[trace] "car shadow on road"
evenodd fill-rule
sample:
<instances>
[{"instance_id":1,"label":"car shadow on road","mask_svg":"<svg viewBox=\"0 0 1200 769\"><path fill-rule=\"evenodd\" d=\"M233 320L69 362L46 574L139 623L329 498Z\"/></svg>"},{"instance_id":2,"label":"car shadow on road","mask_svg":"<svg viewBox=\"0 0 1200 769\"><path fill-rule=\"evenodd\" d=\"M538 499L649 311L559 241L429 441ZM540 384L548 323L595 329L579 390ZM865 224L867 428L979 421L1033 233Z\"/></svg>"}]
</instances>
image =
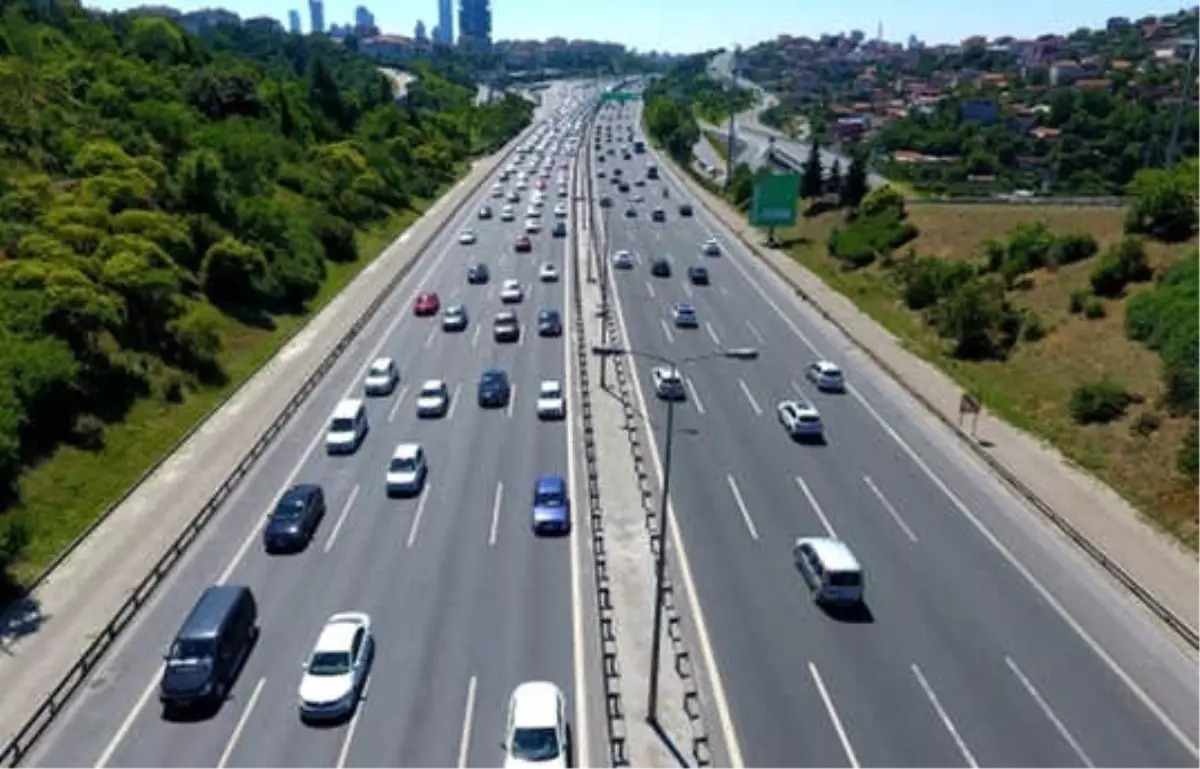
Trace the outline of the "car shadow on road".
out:
<instances>
[{"instance_id":1,"label":"car shadow on road","mask_svg":"<svg viewBox=\"0 0 1200 769\"><path fill-rule=\"evenodd\" d=\"M852 605L832 604L819 604L820 609L830 618L845 624L872 624L876 621L870 608L864 601Z\"/></svg>"}]
</instances>

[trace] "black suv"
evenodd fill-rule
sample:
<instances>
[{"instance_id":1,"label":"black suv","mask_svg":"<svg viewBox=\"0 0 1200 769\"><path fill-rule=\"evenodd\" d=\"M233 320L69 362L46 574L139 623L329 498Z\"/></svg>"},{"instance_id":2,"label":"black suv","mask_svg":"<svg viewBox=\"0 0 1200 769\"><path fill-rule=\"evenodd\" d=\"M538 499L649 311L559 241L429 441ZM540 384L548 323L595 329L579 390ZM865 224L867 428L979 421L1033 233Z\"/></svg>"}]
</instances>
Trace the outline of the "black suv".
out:
<instances>
[{"instance_id":1,"label":"black suv","mask_svg":"<svg viewBox=\"0 0 1200 769\"><path fill-rule=\"evenodd\" d=\"M651 262L651 274L656 277L670 277L671 271L670 263L666 258L658 257Z\"/></svg>"},{"instance_id":2,"label":"black suv","mask_svg":"<svg viewBox=\"0 0 1200 769\"><path fill-rule=\"evenodd\" d=\"M666 218L665 210L661 208L655 208L652 213L652 220L656 222L665 222Z\"/></svg>"},{"instance_id":3,"label":"black suv","mask_svg":"<svg viewBox=\"0 0 1200 769\"><path fill-rule=\"evenodd\" d=\"M264 548L267 553L290 552L302 550L307 547L326 511L326 505L322 487L314 484L298 484L283 494L270 516L263 533Z\"/></svg>"},{"instance_id":4,"label":"black suv","mask_svg":"<svg viewBox=\"0 0 1200 769\"><path fill-rule=\"evenodd\" d=\"M478 263L469 267L467 274L467 279L469 284L483 284L488 282L489 278L489 273L485 264Z\"/></svg>"},{"instance_id":5,"label":"black suv","mask_svg":"<svg viewBox=\"0 0 1200 769\"><path fill-rule=\"evenodd\" d=\"M679 206L679 214L684 217L691 217L693 214L693 208L690 204L684 203Z\"/></svg>"},{"instance_id":6,"label":"black suv","mask_svg":"<svg viewBox=\"0 0 1200 769\"><path fill-rule=\"evenodd\" d=\"M504 370L496 368L489 368L483 372L478 384L478 402L481 407L502 407L507 405L510 395L510 387L508 375Z\"/></svg>"},{"instance_id":7,"label":"black suv","mask_svg":"<svg viewBox=\"0 0 1200 769\"><path fill-rule=\"evenodd\" d=\"M537 324L539 336L546 337L557 337L561 335L562 329L561 316L557 310L549 309L541 309L538 314Z\"/></svg>"},{"instance_id":8,"label":"black suv","mask_svg":"<svg viewBox=\"0 0 1200 769\"><path fill-rule=\"evenodd\" d=\"M704 266L691 266L688 271L689 278L692 283L696 285L709 285L709 274L707 270Z\"/></svg>"}]
</instances>

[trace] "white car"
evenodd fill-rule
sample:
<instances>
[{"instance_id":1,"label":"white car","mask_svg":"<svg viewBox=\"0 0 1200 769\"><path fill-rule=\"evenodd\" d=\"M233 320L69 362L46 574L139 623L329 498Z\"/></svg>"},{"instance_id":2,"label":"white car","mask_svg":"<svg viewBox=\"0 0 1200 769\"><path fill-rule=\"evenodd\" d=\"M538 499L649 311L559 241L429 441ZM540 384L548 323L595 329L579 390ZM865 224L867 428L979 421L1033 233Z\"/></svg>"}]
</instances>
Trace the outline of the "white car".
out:
<instances>
[{"instance_id":1,"label":"white car","mask_svg":"<svg viewBox=\"0 0 1200 769\"><path fill-rule=\"evenodd\" d=\"M528 189L528 182L524 179L519 179L515 186L517 190L524 190Z\"/></svg>"},{"instance_id":2,"label":"white car","mask_svg":"<svg viewBox=\"0 0 1200 769\"><path fill-rule=\"evenodd\" d=\"M633 269L634 263L631 252L627 250L619 250L612 255L612 264L615 269Z\"/></svg>"},{"instance_id":3,"label":"white car","mask_svg":"<svg viewBox=\"0 0 1200 769\"><path fill-rule=\"evenodd\" d=\"M720 255L721 251L720 245L715 237L710 237L702 243L701 249L703 254L707 256L716 256Z\"/></svg>"},{"instance_id":4,"label":"white car","mask_svg":"<svg viewBox=\"0 0 1200 769\"><path fill-rule=\"evenodd\" d=\"M393 453L386 475L386 491L389 496L418 494L423 488L427 470L426 458L422 447L415 443L404 443L397 446Z\"/></svg>"},{"instance_id":5,"label":"white car","mask_svg":"<svg viewBox=\"0 0 1200 769\"><path fill-rule=\"evenodd\" d=\"M424 382L418 395L416 403L417 415L423 418L435 418L444 416L447 412L450 398L447 384L442 380L433 379Z\"/></svg>"},{"instance_id":6,"label":"white car","mask_svg":"<svg viewBox=\"0 0 1200 769\"><path fill-rule=\"evenodd\" d=\"M824 360L820 360L809 364L804 371L807 379L815 384L820 391L842 392L845 388L844 376L842 370L834 363Z\"/></svg>"},{"instance_id":7,"label":"white car","mask_svg":"<svg viewBox=\"0 0 1200 769\"><path fill-rule=\"evenodd\" d=\"M818 410L812 405L801 399L780 401L777 405L776 410L780 422L788 433L794 439L811 439L818 440L823 439L823 424Z\"/></svg>"},{"instance_id":8,"label":"white car","mask_svg":"<svg viewBox=\"0 0 1200 769\"><path fill-rule=\"evenodd\" d=\"M521 199L519 192L514 189L507 194L506 199L508 203L519 203Z\"/></svg>"},{"instance_id":9,"label":"white car","mask_svg":"<svg viewBox=\"0 0 1200 769\"><path fill-rule=\"evenodd\" d=\"M539 280L542 282L557 282L559 279L559 272L556 266L548 262L541 265L539 272Z\"/></svg>"},{"instance_id":10,"label":"white car","mask_svg":"<svg viewBox=\"0 0 1200 769\"><path fill-rule=\"evenodd\" d=\"M656 396L665 400L685 400L686 392L681 374L676 370L667 366L661 366L653 368L652 377Z\"/></svg>"},{"instance_id":11,"label":"white car","mask_svg":"<svg viewBox=\"0 0 1200 769\"><path fill-rule=\"evenodd\" d=\"M566 204L562 202L555 205L554 212L555 217L560 218L566 218L568 213Z\"/></svg>"},{"instance_id":12,"label":"white car","mask_svg":"<svg viewBox=\"0 0 1200 769\"><path fill-rule=\"evenodd\" d=\"M540 384L536 404L536 410L539 419L561 419L565 417L566 403L562 385L558 380L543 380Z\"/></svg>"},{"instance_id":13,"label":"white car","mask_svg":"<svg viewBox=\"0 0 1200 769\"><path fill-rule=\"evenodd\" d=\"M553 683L546 681L529 681L517 686L509 700L503 743L505 754L503 767L564 767L568 766L569 748L567 741L567 731L565 699L560 689Z\"/></svg>"},{"instance_id":14,"label":"white car","mask_svg":"<svg viewBox=\"0 0 1200 769\"><path fill-rule=\"evenodd\" d=\"M473 230L469 229L465 229L460 234L458 240L459 244L468 245L475 244L477 241L477 237Z\"/></svg>"},{"instance_id":15,"label":"white car","mask_svg":"<svg viewBox=\"0 0 1200 769\"><path fill-rule=\"evenodd\" d=\"M564 185L560 185L557 189L557 198L564 198L568 197L568 188Z\"/></svg>"},{"instance_id":16,"label":"white car","mask_svg":"<svg viewBox=\"0 0 1200 769\"><path fill-rule=\"evenodd\" d=\"M514 207L510 204L505 204L501 210L499 220L506 222L514 221L515 217L515 212Z\"/></svg>"},{"instance_id":17,"label":"white car","mask_svg":"<svg viewBox=\"0 0 1200 769\"><path fill-rule=\"evenodd\" d=\"M524 230L529 234L535 234L539 232L541 228L540 222L536 219L530 218L525 220Z\"/></svg>"},{"instance_id":18,"label":"white car","mask_svg":"<svg viewBox=\"0 0 1200 769\"><path fill-rule=\"evenodd\" d=\"M496 198L502 198L504 194L503 186L500 184L495 184L491 189L491 197ZM505 180L506 176L505 178L502 174L501 181Z\"/></svg>"},{"instance_id":19,"label":"white car","mask_svg":"<svg viewBox=\"0 0 1200 769\"><path fill-rule=\"evenodd\" d=\"M364 687L374 653L374 641L371 630L371 620L367 614L358 612L336 613L328 619L304 668L298 692L300 718L307 721L329 720L345 718L354 712Z\"/></svg>"},{"instance_id":20,"label":"white car","mask_svg":"<svg viewBox=\"0 0 1200 769\"><path fill-rule=\"evenodd\" d=\"M391 394L399 380L399 374L394 362L391 358L383 357L373 361L367 373L364 383L365 394L369 396L385 396Z\"/></svg>"},{"instance_id":21,"label":"white car","mask_svg":"<svg viewBox=\"0 0 1200 769\"><path fill-rule=\"evenodd\" d=\"M519 303L523 301L523 288L517 279L509 279L504 281L500 293L500 298L502 303L509 304Z\"/></svg>"},{"instance_id":22,"label":"white car","mask_svg":"<svg viewBox=\"0 0 1200 769\"><path fill-rule=\"evenodd\" d=\"M526 214L528 219L537 219L541 217L541 206L535 203L528 207Z\"/></svg>"}]
</instances>

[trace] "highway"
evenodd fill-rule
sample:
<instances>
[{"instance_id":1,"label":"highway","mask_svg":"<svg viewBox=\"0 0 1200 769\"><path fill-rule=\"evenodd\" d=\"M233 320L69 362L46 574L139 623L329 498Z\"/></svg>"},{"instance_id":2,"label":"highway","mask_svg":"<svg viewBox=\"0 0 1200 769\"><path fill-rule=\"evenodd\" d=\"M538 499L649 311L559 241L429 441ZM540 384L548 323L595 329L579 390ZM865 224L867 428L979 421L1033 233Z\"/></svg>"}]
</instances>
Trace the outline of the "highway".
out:
<instances>
[{"instance_id":1,"label":"highway","mask_svg":"<svg viewBox=\"0 0 1200 769\"><path fill-rule=\"evenodd\" d=\"M45 766L498 766L507 699L515 685L530 679L551 679L566 693L570 720L581 712L582 649L576 647L579 629L577 537L535 540L529 529L534 479L549 472L568 477L575 466L568 422L540 422L535 415L535 389L542 378L572 381L565 369L567 337L538 338L535 311L542 306L558 307L569 322L567 238L551 238L553 183L533 253L514 254L513 241L523 222L477 221L481 204L501 205L488 195L491 179L438 238L297 415L159 593L40 744L30 763ZM216 583L250 585L257 598L262 635L219 713L208 721L167 722L157 702L158 670L175 632L204 587ZM354 718L333 728L306 727L298 720L297 691L302 667L325 620L336 611L365 611L373 618L377 650L365 697ZM306 552L270 557L263 552L260 527L281 491L298 482L320 483L328 501L328 512ZM361 396L366 365L380 354L395 358L402 380L391 396L366 399L371 431L355 455L327 456L322 444L329 415L340 398ZM394 446L408 440L424 445L431 467L426 489L415 499L388 499L383 475ZM519 344L496 344L490 331L501 281L519 278L527 293L518 310L523 332ZM415 317L410 309L417 291L438 290L443 305L466 303L471 324L464 333L443 333L439 317ZM505 367L516 387L509 408L483 410L476 403L476 383L484 367ZM454 398L443 419L417 419L416 392L427 377L445 379ZM466 266L479 260L490 265L490 284L467 285ZM538 283L537 268L547 260L560 266L561 283ZM479 234L475 246L456 242L464 225ZM540 114L546 115L566 94L560 86ZM576 750L586 743L586 724L576 726Z\"/></svg>"},{"instance_id":2,"label":"highway","mask_svg":"<svg viewBox=\"0 0 1200 769\"><path fill-rule=\"evenodd\" d=\"M671 199L661 200L662 183L649 181L636 220L623 218L627 202L608 179L596 179L597 193L611 195L611 249L631 249L637 257L632 271L609 270L618 316L632 349L678 359L728 347L757 346L761 357L753 362L710 359L685 368L688 402L677 409L671 502L687 568L673 567L700 607L699 632L712 647L710 733L724 733L747 766L1196 766L1197 663L1090 565L963 452L937 423L699 207L693 219L680 219L677 205L688 197L665 171ZM791 544L798 535L835 535L849 543L866 569L866 612L839 617L817 609L791 559ZM821 410L829 440L825 446L793 444L776 420L775 403L801 393ZM818 394L802 376L804 364L825 356L844 366L850 387L846 394ZM650 376L653 360L632 360L661 458L666 408L654 398ZM598 168L639 178L652 154L622 161L619 152ZM695 303L700 328L676 329L669 309L676 300ZM670 279L649 276L649 257L666 255L673 262ZM711 286L690 286L685 269L700 262L709 267ZM720 257L701 257L699 243L715 233L726 248ZM658 204L667 208L667 223L652 223L649 210Z\"/></svg>"}]
</instances>

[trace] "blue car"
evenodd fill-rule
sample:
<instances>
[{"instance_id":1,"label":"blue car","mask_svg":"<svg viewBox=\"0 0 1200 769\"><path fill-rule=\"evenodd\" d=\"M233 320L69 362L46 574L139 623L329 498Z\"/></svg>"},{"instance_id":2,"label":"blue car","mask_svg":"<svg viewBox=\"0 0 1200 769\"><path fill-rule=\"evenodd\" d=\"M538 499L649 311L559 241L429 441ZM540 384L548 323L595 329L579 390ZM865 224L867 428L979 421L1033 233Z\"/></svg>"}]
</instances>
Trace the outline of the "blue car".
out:
<instances>
[{"instance_id":1,"label":"blue car","mask_svg":"<svg viewBox=\"0 0 1200 769\"><path fill-rule=\"evenodd\" d=\"M539 478L535 485L532 513L532 527L534 534L569 534L571 524L570 515L570 502L565 480L559 475L546 475Z\"/></svg>"}]
</instances>

